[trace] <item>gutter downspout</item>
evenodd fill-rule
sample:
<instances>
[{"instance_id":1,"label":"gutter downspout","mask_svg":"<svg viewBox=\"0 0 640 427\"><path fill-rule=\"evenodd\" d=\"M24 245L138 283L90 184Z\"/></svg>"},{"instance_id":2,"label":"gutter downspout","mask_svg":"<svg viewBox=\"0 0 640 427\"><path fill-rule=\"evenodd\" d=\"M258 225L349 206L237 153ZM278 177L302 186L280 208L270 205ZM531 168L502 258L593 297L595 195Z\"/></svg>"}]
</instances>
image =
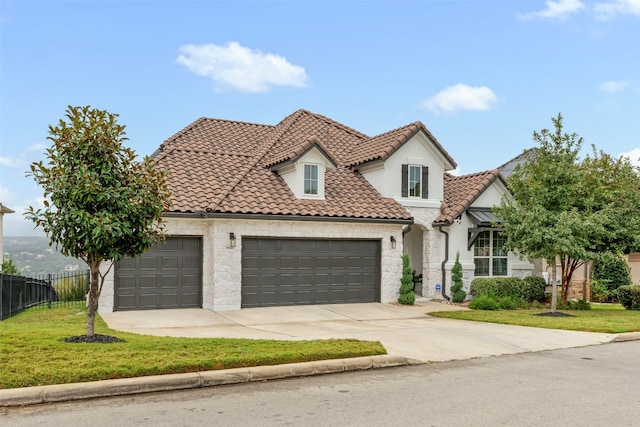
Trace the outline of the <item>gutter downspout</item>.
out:
<instances>
[{"instance_id":1,"label":"gutter downspout","mask_svg":"<svg viewBox=\"0 0 640 427\"><path fill-rule=\"evenodd\" d=\"M410 232L413 226L413 224L408 224L406 228L404 228L402 232L403 240L403 247L404 245L404 236L409 232Z\"/></svg>"},{"instance_id":2,"label":"gutter downspout","mask_svg":"<svg viewBox=\"0 0 640 427\"><path fill-rule=\"evenodd\" d=\"M449 259L449 234L443 230L442 225L438 225L438 230L445 235L445 256L441 264L442 280L442 294L444 298L448 301L450 301L450 297L446 295L446 273L445 266Z\"/></svg>"}]
</instances>

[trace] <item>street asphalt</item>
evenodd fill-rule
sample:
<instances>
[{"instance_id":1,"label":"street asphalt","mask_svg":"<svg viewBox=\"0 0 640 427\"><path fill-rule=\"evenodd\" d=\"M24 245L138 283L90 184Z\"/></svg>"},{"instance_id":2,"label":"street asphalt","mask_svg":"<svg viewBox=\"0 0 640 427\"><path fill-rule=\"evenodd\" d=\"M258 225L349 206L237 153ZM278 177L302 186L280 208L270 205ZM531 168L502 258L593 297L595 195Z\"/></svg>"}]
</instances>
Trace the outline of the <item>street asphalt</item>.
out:
<instances>
[{"instance_id":1,"label":"street asphalt","mask_svg":"<svg viewBox=\"0 0 640 427\"><path fill-rule=\"evenodd\" d=\"M159 391L163 391L332 373L413 364L456 360L602 344L614 341L640 339L640 333L610 334L556 330L443 319L428 316L428 312L466 309L458 306L419 299L414 306L375 303L257 308L221 312L199 309L124 311L101 315L111 329L134 333L161 336L209 338L214 337L295 340L341 338L380 341L387 350L387 355L191 373L9 389L0 389L0 406L17 406Z\"/></svg>"}]
</instances>

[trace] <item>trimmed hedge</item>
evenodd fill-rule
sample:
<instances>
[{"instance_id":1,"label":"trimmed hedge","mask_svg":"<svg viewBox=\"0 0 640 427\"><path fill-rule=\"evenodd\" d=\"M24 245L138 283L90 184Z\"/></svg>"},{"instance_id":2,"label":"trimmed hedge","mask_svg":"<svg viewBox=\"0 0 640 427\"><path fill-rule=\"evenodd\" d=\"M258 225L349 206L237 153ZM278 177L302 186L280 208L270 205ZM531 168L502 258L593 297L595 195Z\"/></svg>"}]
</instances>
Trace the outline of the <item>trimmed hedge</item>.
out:
<instances>
[{"instance_id":1,"label":"trimmed hedge","mask_svg":"<svg viewBox=\"0 0 640 427\"><path fill-rule=\"evenodd\" d=\"M539 277L526 277L524 280L516 277L494 277L490 278L480 277L473 280L470 287L470 293L475 298L482 296L487 296L495 298L511 298L518 300L529 302L544 302L545 298L545 290L546 284L543 278Z\"/></svg>"},{"instance_id":2,"label":"trimmed hedge","mask_svg":"<svg viewBox=\"0 0 640 427\"><path fill-rule=\"evenodd\" d=\"M618 298L623 306L628 310L635 310L640 311L640 285L625 285L617 288L617 294Z\"/></svg>"}]
</instances>

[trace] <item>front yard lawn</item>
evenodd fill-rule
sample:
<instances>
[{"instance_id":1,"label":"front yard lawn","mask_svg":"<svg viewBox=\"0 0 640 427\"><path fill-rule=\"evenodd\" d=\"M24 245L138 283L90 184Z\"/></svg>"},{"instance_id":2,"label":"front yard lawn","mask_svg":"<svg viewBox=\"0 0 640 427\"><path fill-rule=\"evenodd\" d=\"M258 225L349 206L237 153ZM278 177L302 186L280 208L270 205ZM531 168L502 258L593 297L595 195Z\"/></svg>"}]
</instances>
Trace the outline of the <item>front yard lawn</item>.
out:
<instances>
[{"instance_id":1,"label":"front yard lawn","mask_svg":"<svg viewBox=\"0 0 640 427\"><path fill-rule=\"evenodd\" d=\"M380 342L359 341L354 339L301 341L278 341L272 340L172 338L140 335L110 330L99 316L96 317L96 334L112 335L124 339L125 343L97 344L65 343L62 339L86 333L86 310L81 305L49 309L30 310L0 322L0 389L112 379L163 374L193 372L242 367L387 354Z\"/></svg>"},{"instance_id":2,"label":"front yard lawn","mask_svg":"<svg viewBox=\"0 0 640 427\"><path fill-rule=\"evenodd\" d=\"M549 312L549 309L503 310L496 311L484 310L452 311L428 313L436 317L485 322L555 329L609 333L640 332L640 311L625 310L620 304L592 304L592 310L556 310L560 312L570 314L575 317L558 317L538 316L539 313Z\"/></svg>"}]
</instances>

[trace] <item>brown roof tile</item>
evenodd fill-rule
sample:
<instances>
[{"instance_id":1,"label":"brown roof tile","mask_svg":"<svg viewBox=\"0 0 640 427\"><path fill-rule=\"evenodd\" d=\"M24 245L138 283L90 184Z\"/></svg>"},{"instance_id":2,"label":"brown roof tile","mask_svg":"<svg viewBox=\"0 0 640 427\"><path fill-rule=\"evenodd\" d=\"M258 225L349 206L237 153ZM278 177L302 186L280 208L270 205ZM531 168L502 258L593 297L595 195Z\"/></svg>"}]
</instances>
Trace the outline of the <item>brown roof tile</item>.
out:
<instances>
[{"instance_id":1,"label":"brown roof tile","mask_svg":"<svg viewBox=\"0 0 640 427\"><path fill-rule=\"evenodd\" d=\"M419 121L407 125L379 135L359 141L359 143L353 150L351 154L350 165L358 165L372 161L385 160L405 143L420 131L424 132L447 161L448 161L454 169L457 165L453 159L425 126Z\"/></svg>"},{"instance_id":2,"label":"brown roof tile","mask_svg":"<svg viewBox=\"0 0 640 427\"><path fill-rule=\"evenodd\" d=\"M455 219L464 213L470 206L496 179L500 179L504 184L504 181L497 169L461 176L454 176L447 173L444 178L444 200L442 204L440 216L434 222L435 225L444 225L453 223Z\"/></svg>"},{"instance_id":3,"label":"brown roof tile","mask_svg":"<svg viewBox=\"0 0 640 427\"><path fill-rule=\"evenodd\" d=\"M193 212L202 211L222 213L310 216L334 218L353 218L409 221L413 218L396 200L382 197L368 181L350 166L386 158L418 132L423 131L454 168L456 164L421 122L416 122L372 138L324 116L299 109L274 126L225 120L200 118L165 141L153 157L158 166L172 171L168 183L173 195L171 212ZM274 165L294 161L315 145L337 166L325 173L325 200L297 199L282 177L271 170ZM446 222L466 201L471 202L482 191L472 184L484 185L480 174L472 178L446 176L445 180L449 188L439 221ZM474 189L471 194L463 194L465 189ZM467 183L459 187L456 182L466 180Z\"/></svg>"}]
</instances>

